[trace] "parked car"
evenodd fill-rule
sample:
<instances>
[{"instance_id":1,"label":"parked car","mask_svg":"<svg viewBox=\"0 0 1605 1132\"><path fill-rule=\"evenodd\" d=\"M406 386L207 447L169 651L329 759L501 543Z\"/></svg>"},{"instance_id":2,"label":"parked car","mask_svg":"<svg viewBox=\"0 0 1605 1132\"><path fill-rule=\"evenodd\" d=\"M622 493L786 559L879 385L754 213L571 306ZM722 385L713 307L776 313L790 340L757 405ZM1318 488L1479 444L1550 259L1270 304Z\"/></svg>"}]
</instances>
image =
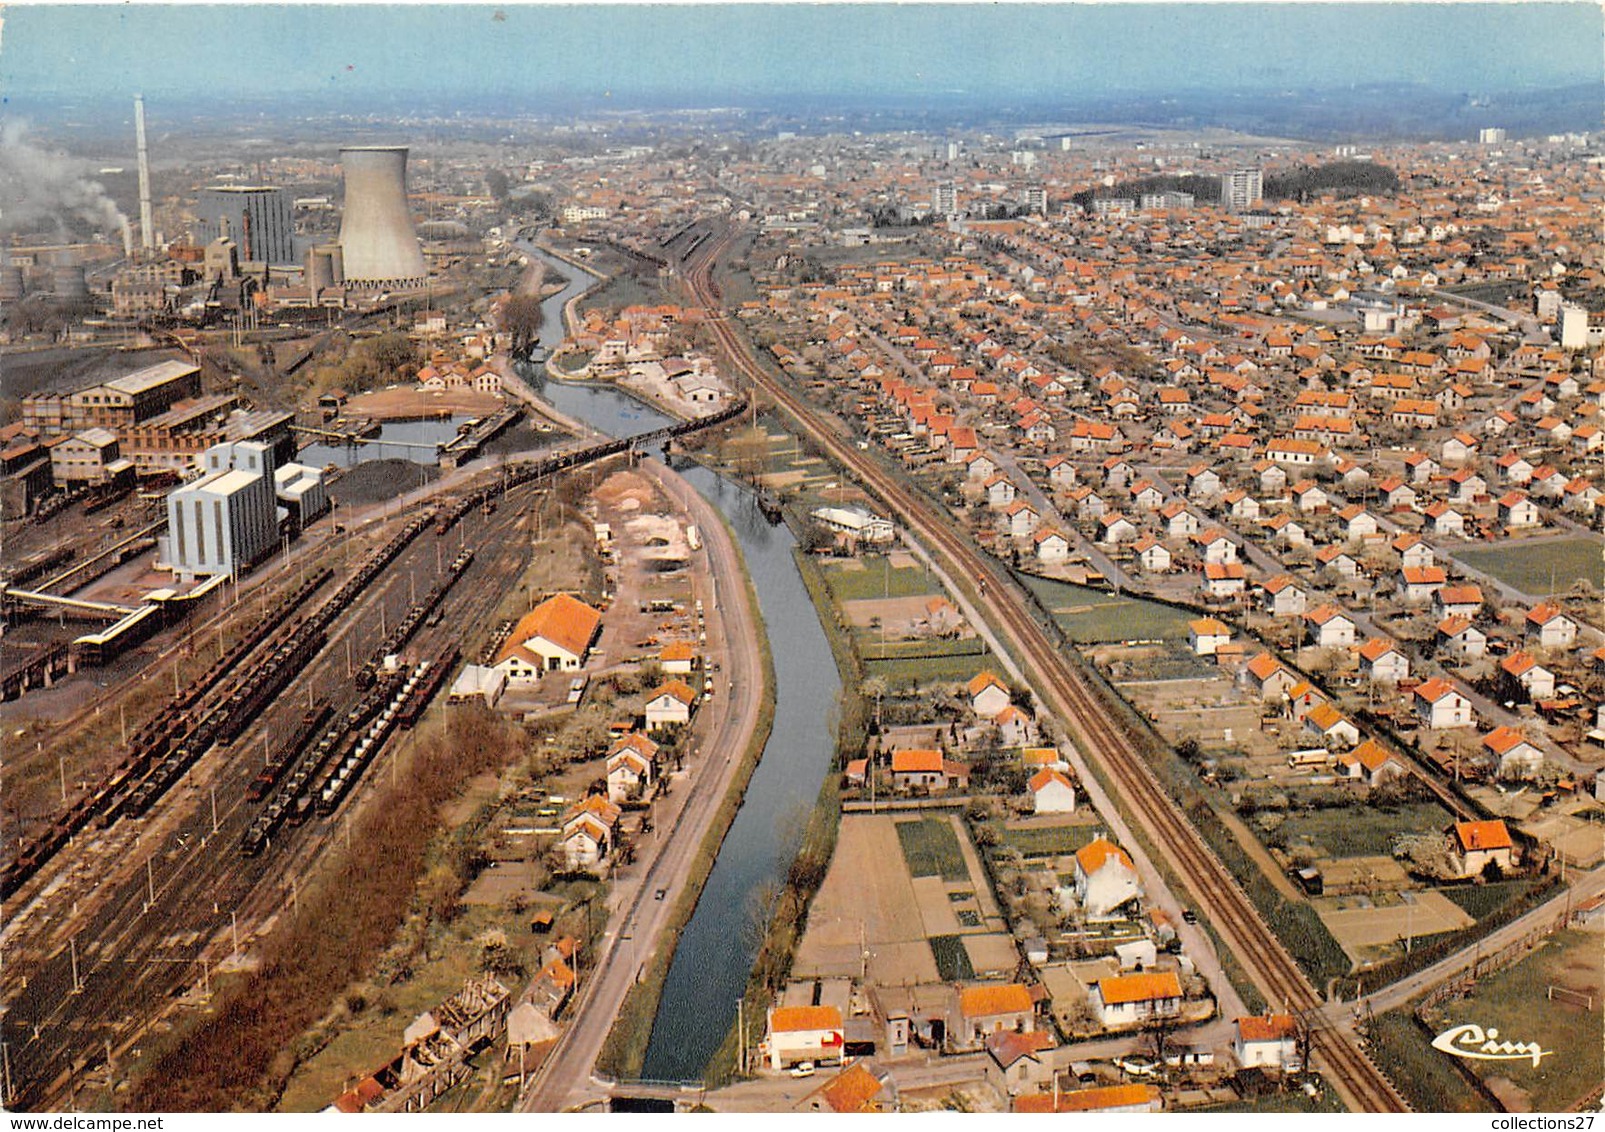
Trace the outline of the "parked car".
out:
<instances>
[{"instance_id":1,"label":"parked car","mask_svg":"<svg viewBox=\"0 0 1605 1132\"><path fill-rule=\"evenodd\" d=\"M813 1076L816 1072L814 1063L810 1061L804 1061L789 1069L790 1076L797 1078L804 1078Z\"/></svg>"}]
</instances>

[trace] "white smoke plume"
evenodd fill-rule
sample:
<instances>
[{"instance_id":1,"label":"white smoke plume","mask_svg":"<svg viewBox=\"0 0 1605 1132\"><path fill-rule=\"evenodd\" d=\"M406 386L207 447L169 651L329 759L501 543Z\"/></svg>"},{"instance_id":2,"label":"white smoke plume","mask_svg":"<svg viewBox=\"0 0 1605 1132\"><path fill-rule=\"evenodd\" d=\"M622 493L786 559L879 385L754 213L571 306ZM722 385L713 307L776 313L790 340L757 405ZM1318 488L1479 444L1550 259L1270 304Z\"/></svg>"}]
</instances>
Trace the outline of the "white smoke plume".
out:
<instances>
[{"instance_id":1,"label":"white smoke plume","mask_svg":"<svg viewBox=\"0 0 1605 1132\"><path fill-rule=\"evenodd\" d=\"M131 240L130 222L100 184L85 175L91 163L37 145L26 136L26 125L16 121L0 124L0 232L40 230L43 221L53 221L62 238L67 235L66 219L74 217L106 233L121 232L126 252Z\"/></svg>"}]
</instances>

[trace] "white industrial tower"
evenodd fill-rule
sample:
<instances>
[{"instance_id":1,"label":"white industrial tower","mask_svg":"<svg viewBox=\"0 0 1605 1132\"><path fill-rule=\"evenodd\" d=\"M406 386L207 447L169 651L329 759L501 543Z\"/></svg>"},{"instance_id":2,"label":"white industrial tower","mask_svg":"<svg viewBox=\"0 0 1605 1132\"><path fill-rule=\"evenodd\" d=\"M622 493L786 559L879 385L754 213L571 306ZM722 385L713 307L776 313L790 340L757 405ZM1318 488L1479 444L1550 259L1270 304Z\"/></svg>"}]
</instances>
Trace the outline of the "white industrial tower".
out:
<instances>
[{"instance_id":1,"label":"white industrial tower","mask_svg":"<svg viewBox=\"0 0 1605 1132\"><path fill-rule=\"evenodd\" d=\"M144 105L142 94L136 94L134 100L140 218L141 247L147 250L155 248Z\"/></svg>"}]
</instances>

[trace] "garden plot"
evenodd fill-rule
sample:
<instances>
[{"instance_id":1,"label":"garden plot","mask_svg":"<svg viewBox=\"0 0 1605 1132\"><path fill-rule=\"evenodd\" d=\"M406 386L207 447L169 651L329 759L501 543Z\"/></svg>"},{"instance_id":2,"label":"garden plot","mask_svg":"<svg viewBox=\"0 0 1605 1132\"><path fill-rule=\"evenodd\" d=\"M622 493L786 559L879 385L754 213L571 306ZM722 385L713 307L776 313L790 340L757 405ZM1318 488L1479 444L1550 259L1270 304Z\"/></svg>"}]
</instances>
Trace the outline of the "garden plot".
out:
<instances>
[{"instance_id":1,"label":"garden plot","mask_svg":"<svg viewBox=\"0 0 1605 1132\"><path fill-rule=\"evenodd\" d=\"M1261 704L1243 692L1224 672L1200 659L1149 646L1100 649L1098 655L1124 695L1138 710L1144 713L1168 742L1174 744L1189 737L1206 750L1224 748L1272 761L1284 756L1276 737L1261 731Z\"/></svg>"},{"instance_id":2,"label":"garden plot","mask_svg":"<svg viewBox=\"0 0 1605 1132\"><path fill-rule=\"evenodd\" d=\"M871 952L868 968L871 980L888 985L937 981L938 970L929 944L920 907L892 817L887 816L847 815L842 818L837 846L825 879L810 908L807 927L796 956L794 972L797 977L858 977L864 949Z\"/></svg>"},{"instance_id":3,"label":"garden plot","mask_svg":"<svg viewBox=\"0 0 1605 1132\"><path fill-rule=\"evenodd\" d=\"M1311 901L1322 920L1350 958L1357 964L1377 957L1374 950L1388 947L1407 938L1416 938L1454 931L1471 926L1475 921L1461 908L1437 891L1382 893L1372 897L1364 896L1321 898Z\"/></svg>"},{"instance_id":4,"label":"garden plot","mask_svg":"<svg viewBox=\"0 0 1605 1132\"><path fill-rule=\"evenodd\" d=\"M793 969L799 977L857 976L864 962L871 982L891 985L973 978L977 972L1012 971L1019 959L963 827L950 814L899 820L889 815L848 815L843 818L836 852L822 888L815 898Z\"/></svg>"}]
</instances>

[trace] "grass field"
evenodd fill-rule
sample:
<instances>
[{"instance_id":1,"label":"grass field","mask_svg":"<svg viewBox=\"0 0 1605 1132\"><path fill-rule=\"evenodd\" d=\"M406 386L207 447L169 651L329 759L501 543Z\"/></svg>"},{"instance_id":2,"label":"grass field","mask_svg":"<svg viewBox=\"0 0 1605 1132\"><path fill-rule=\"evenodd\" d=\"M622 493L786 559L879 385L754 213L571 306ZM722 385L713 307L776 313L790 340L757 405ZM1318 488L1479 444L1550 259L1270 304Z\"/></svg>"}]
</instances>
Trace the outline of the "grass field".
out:
<instances>
[{"instance_id":1,"label":"grass field","mask_svg":"<svg viewBox=\"0 0 1605 1132\"><path fill-rule=\"evenodd\" d=\"M1071 640L1084 643L1140 639L1183 639L1187 637L1189 616L1186 612L1153 602L1117 596L1101 590L1032 577L1023 579Z\"/></svg>"},{"instance_id":2,"label":"grass field","mask_svg":"<svg viewBox=\"0 0 1605 1132\"><path fill-rule=\"evenodd\" d=\"M1511 901L1519 898L1533 887L1534 882L1528 878L1487 884L1478 884L1445 888L1440 890L1446 898L1459 906L1475 919L1480 920L1491 914Z\"/></svg>"},{"instance_id":3,"label":"grass field","mask_svg":"<svg viewBox=\"0 0 1605 1132\"><path fill-rule=\"evenodd\" d=\"M1535 1067L1530 1060L1467 1063L1469 1067L1503 1096L1508 1087L1494 1084L1500 1077L1525 1094L1533 1112L1562 1112L1605 1080L1605 1052L1601 1043L1602 994L1601 939L1598 933L1570 930L1553 936L1522 961L1482 981L1469 996L1442 1004L1427 1019L1433 1026L1474 1023L1487 1029L1496 1027L1507 1041L1538 1043L1543 1050L1553 1051ZM1593 1009L1548 998L1548 988L1553 985L1593 997Z\"/></svg>"},{"instance_id":4,"label":"grass field","mask_svg":"<svg viewBox=\"0 0 1605 1132\"><path fill-rule=\"evenodd\" d=\"M1377 1015L1370 1029L1372 1058L1386 1068L1388 1076L1416 1112L1471 1113L1486 1111L1486 1102L1468 1087L1445 1055L1430 1048L1430 1038L1414 1020L1407 1008Z\"/></svg>"},{"instance_id":5,"label":"grass field","mask_svg":"<svg viewBox=\"0 0 1605 1132\"><path fill-rule=\"evenodd\" d=\"M1394 837L1401 835L1440 832L1451 822L1449 813L1436 803L1410 803L1386 807L1363 806L1288 812L1281 827L1290 847L1304 841L1316 848L1322 855L1341 858L1390 855Z\"/></svg>"},{"instance_id":6,"label":"grass field","mask_svg":"<svg viewBox=\"0 0 1605 1132\"><path fill-rule=\"evenodd\" d=\"M978 638L968 638L897 641L885 642L861 640L858 645L861 658L868 660L928 659L939 657L965 657L982 664L989 653L985 644ZM861 636L871 635L865 632Z\"/></svg>"},{"instance_id":7,"label":"grass field","mask_svg":"<svg viewBox=\"0 0 1605 1132\"><path fill-rule=\"evenodd\" d=\"M892 568L888 556L873 556L859 560L858 565L830 564L823 572L834 597L838 601L894 597L906 597L941 593L941 586L921 567Z\"/></svg>"},{"instance_id":8,"label":"grass field","mask_svg":"<svg viewBox=\"0 0 1605 1132\"><path fill-rule=\"evenodd\" d=\"M1548 541L1536 545L1517 543L1492 549L1467 550L1456 555L1469 566L1492 576L1528 594L1539 597L1566 591L1577 579L1588 579L1597 590L1605 584L1605 566L1602 562L1598 539L1579 538Z\"/></svg>"},{"instance_id":9,"label":"grass field","mask_svg":"<svg viewBox=\"0 0 1605 1132\"><path fill-rule=\"evenodd\" d=\"M893 691L915 686L966 681L987 665L984 657L959 655L930 657L918 659L864 660L865 675L883 677Z\"/></svg>"},{"instance_id":10,"label":"grass field","mask_svg":"<svg viewBox=\"0 0 1605 1132\"><path fill-rule=\"evenodd\" d=\"M975 972L963 943L963 937L954 935L930 937L929 943L941 977L945 981L969 980L975 978Z\"/></svg>"},{"instance_id":11,"label":"grass field","mask_svg":"<svg viewBox=\"0 0 1605 1132\"><path fill-rule=\"evenodd\" d=\"M999 843L1014 848L1027 858L1072 854L1092 841L1100 826L1093 824L999 830Z\"/></svg>"},{"instance_id":12,"label":"grass field","mask_svg":"<svg viewBox=\"0 0 1605 1132\"><path fill-rule=\"evenodd\" d=\"M969 879L969 873L956 835L950 823L943 818L923 818L918 820L897 823L896 832L911 875L917 877L939 876L946 881L960 881Z\"/></svg>"}]
</instances>

